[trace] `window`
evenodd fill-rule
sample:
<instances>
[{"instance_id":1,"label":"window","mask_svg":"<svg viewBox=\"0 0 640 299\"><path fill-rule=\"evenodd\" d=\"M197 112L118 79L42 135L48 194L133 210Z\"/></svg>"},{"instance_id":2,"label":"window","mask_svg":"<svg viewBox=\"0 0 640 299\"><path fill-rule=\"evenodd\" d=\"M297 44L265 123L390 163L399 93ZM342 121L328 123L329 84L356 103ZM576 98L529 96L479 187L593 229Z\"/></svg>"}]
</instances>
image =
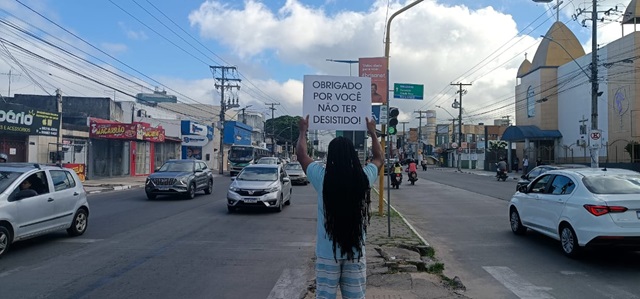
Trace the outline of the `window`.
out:
<instances>
[{"instance_id":1,"label":"window","mask_svg":"<svg viewBox=\"0 0 640 299\"><path fill-rule=\"evenodd\" d=\"M545 188L551 177L551 175L544 175L533 184L531 191L533 193L546 193Z\"/></svg>"},{"instance_id":2,"label":"window","mask_svg":"<svg viewBox=\"0 0 640 299\"><path fill-rule=\"evenodd\" d=\"M75 187L76 186L76 182L75 179L71 173L72 172L65 172L68 180L70 182L71 186L71 187Z\"/></svg>"},{"instance_id":3,"label":"window","mask_svg":"<svg viewBox=\"0 0 640 299\"><path fill-rule=\"evenodd\" d=\"M570 194L573 190L575 187L575 185L573 181L567 177L559 175L554 178L554 179L550 188L550 193L554 194L555 195Z\"/></svg>"},{"instance_id":4,"label":"window","mask_svg":"<svg viewBox=\"0 0 640 299\"><path fill-rule=\"evenodd\" d=\"M201 162L200 164L200 168L203 170L207 170L208 167L207 166L205 163Z\"/></svg>"},{"instance_id":5,"label":"window","mask_svg":"<svg viewBox=\"0 0 640 299\"><path fill-rule=\"evenodd\" d=\"M61 170L52 170L50 172L52 179L55 191L61 191L67 189L73 188L75 185L75 181L73 180L69 180L69 178L67 175L67 171Z\"/></svg>"}]
</instances>

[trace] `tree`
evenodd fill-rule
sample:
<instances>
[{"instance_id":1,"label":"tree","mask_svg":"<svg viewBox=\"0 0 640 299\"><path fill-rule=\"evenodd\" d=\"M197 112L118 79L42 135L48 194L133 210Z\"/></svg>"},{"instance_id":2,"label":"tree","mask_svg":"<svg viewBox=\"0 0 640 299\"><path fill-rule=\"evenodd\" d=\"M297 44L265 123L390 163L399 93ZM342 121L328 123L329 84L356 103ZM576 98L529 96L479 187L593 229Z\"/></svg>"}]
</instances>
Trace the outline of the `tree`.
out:
<instances>
[{"instance_id":1,"label":"tree","mask_svg":"<svg viewBox=\"0 0 640 299\"><path fill-rule=\"evenodd\" d=\"M294 144L297 140L299 133L298 127L298 123L301 118L300 116L293 116L286 115L275 118L267 120L265 123L265 132L266 136L273 137L274 141L277 145L284 145L285 143Z\"/></svg>"},{"instance_id":2,"label":"tree","mask_svg":"<svg viewBox=\"0 0 640 299\"><path fill-rule=\"evenodd\" d=\"M505 141L501 140L489 140L489 146L487 150L494 153L495 162L499 160L499 156L506 156L506 149L508 145L509 144Z\"/></svg>"},{"instance_id":3,"label":"tree","mask_svg":"<svg viewBox=\"0 0 640 299\"><path fill-rule=\"evenodd\" d=\"M632 163L640 161L640 143L639 143L635 141L630 141L625 147L625 151L630 154L631 161Z\"/></svg>"}]
</instances>

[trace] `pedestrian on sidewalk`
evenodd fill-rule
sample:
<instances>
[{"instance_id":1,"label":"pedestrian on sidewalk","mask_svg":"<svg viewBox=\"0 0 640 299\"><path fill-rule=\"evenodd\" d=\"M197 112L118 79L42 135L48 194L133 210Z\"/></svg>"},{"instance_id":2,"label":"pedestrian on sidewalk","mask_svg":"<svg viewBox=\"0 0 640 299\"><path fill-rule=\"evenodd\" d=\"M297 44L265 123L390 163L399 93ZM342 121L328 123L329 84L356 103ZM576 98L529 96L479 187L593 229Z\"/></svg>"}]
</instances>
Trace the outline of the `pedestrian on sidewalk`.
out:
<instances>
[{"instance_id":1,"label":"pedestrian on sidewalk","mask_svg":"<svg viewBox=\"0 0 640 299\"><path fill-rule=\"evenodd\" d=\"M528 168L529 164L528 157L526 154L523 159L523 173L525 176L528 172Z\"/></svg>"},{"instance_id":2,"label":"pedestrian on sidewalk","mask_svg":"<svg viewBox=\"0 0 640 299\"><path fill-rule=\"evenodd\" d=\"M329 144L325 168L308 157L307 146L308 115L299 121L299 136L296 148L299 161L309 180L318 194L316 258L316 298L330 299L336 298L339 287L344 298L365 298L366 280L365 240L367 217L365 198L367 189L375 182L383 162L382 150L375 131L375 121L366 119L368 132L372 140L372 151L373 157L370 163L363 168L353 144L350 140L343 137L336 137Z\"/></svg>"},{"instance_id":3,"label":"pedestrian on sidewalk","mask_svg":"<svg viewBox=\"0 0 640 299\"><path fill-rule=\"evenodd\" d=\"M513 163L512 170L516 173L518 173L519 167L519 161L518 157L514 155L514 157L512 163Z\"/></svg>"}]
</instances>

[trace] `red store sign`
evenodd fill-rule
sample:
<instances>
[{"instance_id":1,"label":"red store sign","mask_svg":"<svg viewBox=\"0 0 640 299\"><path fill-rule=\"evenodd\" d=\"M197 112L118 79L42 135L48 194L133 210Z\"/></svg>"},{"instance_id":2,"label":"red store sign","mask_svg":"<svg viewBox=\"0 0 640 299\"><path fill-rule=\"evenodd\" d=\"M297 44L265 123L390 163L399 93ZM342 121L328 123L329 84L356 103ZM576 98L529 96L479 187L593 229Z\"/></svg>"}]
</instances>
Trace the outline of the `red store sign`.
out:
<instances>
[{"instance_id":1,"label":"red store sign","mask_svg":"<svg viewBox=\"0 0 640 299\"><path fill-rule=\"evenodd\" d=\"M165 131L162 127L162 126L155 127L151 127L151 125L147 123L141 122L139 122L135 124L137 124L141 126L143 130L143 140L153 142L164 142L165 140Z\"/></svg>"},{"instance_id":2,"label":"red store sign","mask_svg":"<svg viewBox=\"0 0 640 299\"><path fill-rule=\"evenodd\" d=\"M94 118L90 118L90 137L93 138L121 139L136 140L142 140L144 131L142 127L138 124L126 124L105 120Z\"/></svg>"}]
</instances>

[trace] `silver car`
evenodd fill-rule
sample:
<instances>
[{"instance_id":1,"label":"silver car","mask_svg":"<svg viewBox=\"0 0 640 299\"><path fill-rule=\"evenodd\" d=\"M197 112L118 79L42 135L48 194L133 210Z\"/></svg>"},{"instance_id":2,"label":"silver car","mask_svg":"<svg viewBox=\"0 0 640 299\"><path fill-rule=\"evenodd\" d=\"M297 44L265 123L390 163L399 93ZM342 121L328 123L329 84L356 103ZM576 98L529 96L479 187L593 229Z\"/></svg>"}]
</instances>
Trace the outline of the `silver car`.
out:
<instances>
[{"instance_id":1,"label":"silver car","mask_svg":"<svg viewBox=\"0 0 640 299\"><path fill-rule=\"evenodd\" d=\"M50 166L28 163L1 163L0 168L0 257L7 252L11 243L59 230L66 230L70 236L80 236L87 230L89 210L85 189L75 171L57 166Z\"/></svg>"},{"instance_id":2,"label":"silver car","mask_svg":"<svg viewBox=\"0 0 640 299\"><path fill-rule=\"evenodd\" d=\"M300 184L307 185L309 182L305 173L302 168L301 164L298 162L290 162L284 166L286 172L290 178L292 184Z\"/></svg>"},{"instance_id":3,"label":"silver car","mask_svg":"<svg viewBox=\"0 0 640 299\"><path fill-rule=\"evenodd\" d=\"M228 211L231 213L240 207L256 207L276 209L279 213L283 209L283 205L290 205L292 188L290 179L284 170L281 164L256 164L247 166L241 171L237 177L233 177L227 195L227 201Z\"/></svg>"}]
</instances>

